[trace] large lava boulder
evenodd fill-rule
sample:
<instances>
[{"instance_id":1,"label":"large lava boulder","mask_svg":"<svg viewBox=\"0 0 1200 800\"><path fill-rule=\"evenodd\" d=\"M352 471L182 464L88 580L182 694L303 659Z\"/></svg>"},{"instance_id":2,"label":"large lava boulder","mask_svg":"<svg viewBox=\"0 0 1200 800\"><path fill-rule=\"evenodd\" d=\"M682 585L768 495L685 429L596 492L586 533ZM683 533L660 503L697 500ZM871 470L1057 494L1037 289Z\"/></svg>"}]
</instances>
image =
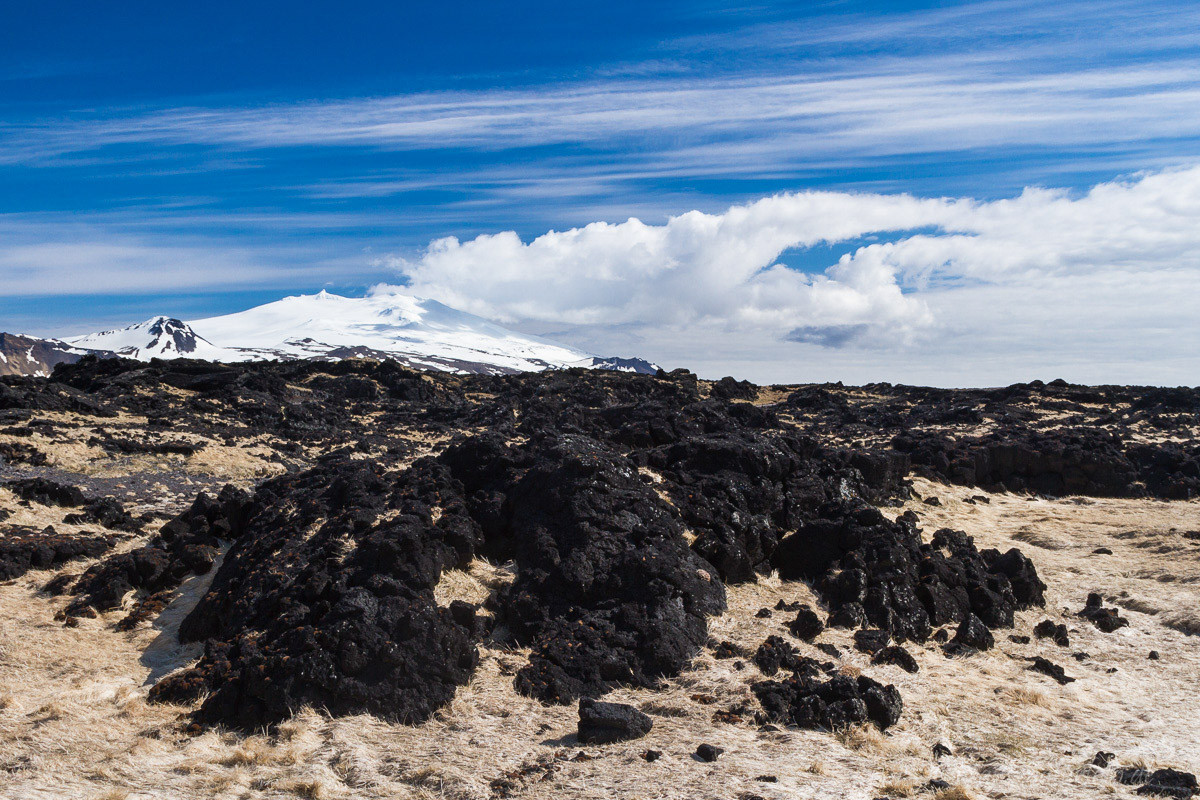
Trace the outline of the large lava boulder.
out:
<instances>
[{"instance_id":1,"label":"large lava boulder","mask_svg":"<svg viewBox=\"0 0 1200 800\"><path fill-rule=\"evenodd\" d=\"M680 524L665 501L643 481L630 461L589 439L564 435L537 444L534 465L512 489L510 500L518 577L500 603L503 616L522 641L533 649L530 662L517 676L517 689L548 702L568 702L577 697L600 695L618 684L655 685L660 676L678 674L708 639L706 617L725 608L725 590L712 566L689 549Z\"/></svg>"},{"instance_id":2,"label":"large lava boulder","mask_svg":"<svg viewBox=\"0 0 1200 800\"><path fill-rule=\"evenodd\" d=\"M337 714L368 713L403 722L421 722L451 699L457 687L468 680L478 660L473 630L435 602L433 590L443 569L466 562L472 555L477 531L455 501L457 489L444 468L428 459L398 474L387 474L379 465L347 458L329 461L313 470L268 483L258 490L247 530L228 553L209 590L181 626L182 640L207 640L205 655L195 668L162 680L151 692L151 699L179 701L210 691L196 714L198 720L251 729L280 721L303 705L313 705Z\"/></svg>"},{"instance_id":3,"label":"large lava boulder","mask_svg":"<svg viewBox=\"0 0 1200 800\"><path fill-rule=\"evenodd\" d=\"M580 701L579 708L578 738L580 742L590 744L603 744L630 740L640 738L649 733L652 728L652 721L650 717L633 707L625 704L600 702L585 698Z\"/></svg>"},{"instance_id":4,"label":"large lava boulder","mask_svg":"<svg viewBox=\"0 0 1200 800\"><path fill-rule=\"evenodd\" d=\"M778 545L771 559L783 578L809 580L831 607L830 624L836 627L857 627L866 624L887 632L898 641L925 641L935 626L961 621L973 613L989 627L1011 627L1015 609L1044 604L1044 588L1031 562L1015 549L1002 554L994 550L979 551L969 535L943 528L935 533L930 542L924 542L913 514L907 512L894 521L887 520L877 509L860 502L829 502Z\"/></svg>"}]
</instances>

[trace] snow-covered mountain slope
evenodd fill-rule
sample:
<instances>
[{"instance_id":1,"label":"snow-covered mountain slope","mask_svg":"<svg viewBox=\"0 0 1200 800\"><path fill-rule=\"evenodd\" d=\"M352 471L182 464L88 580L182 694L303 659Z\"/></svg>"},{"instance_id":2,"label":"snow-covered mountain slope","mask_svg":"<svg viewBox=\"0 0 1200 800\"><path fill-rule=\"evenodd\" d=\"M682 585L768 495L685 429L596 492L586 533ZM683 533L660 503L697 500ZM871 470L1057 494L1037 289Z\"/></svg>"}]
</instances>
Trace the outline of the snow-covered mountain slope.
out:
<instances>
[{"instance_id":1,"label":"snow-covered mountain slope","mask_svg":"<svg viewBox=\"0 0 1200 800\"><path fill-rule=\"evenodd\" d=\"M321 292L317 294L293 296L237 313L187 322L161 316L128 328L81 336L68 340L76 347L109 351L137 359L188 357L220 361L295 359L389 358L416 368L458 372L515 372L557 368L580 367L652 372L658 367L641 359L604 358L533 336L519 333L432 300L400 294L379 294L357 299Z\"/></svg>"},{"instance_id":2,"label":"snow-covered mountain slope","mask_svg":"<svg viewBox=\"0 0 1200 800\"><path fill-rule=\"evenodd\" d=\"M187 324L177 319L164 316L158 316L129 327L84 335L66 340L73 346L90 350L105 350L125 357L143 360L154 358L177 358L184 357L220 361L246 359L235 350L229 350L215 346L205 338L200 336Z\"/></svg>"}]
</instances>

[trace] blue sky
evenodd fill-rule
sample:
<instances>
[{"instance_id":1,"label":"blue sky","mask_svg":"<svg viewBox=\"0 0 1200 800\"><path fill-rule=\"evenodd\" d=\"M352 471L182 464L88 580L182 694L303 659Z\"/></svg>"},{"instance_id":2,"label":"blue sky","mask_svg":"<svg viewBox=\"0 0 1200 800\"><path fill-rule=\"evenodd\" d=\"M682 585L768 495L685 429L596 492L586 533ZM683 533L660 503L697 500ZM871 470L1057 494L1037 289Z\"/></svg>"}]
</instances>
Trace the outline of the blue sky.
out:
<instances>
[{"instance_id":1,"label":"blue sky","mask_svg":"<svg viewBox=\"0 0 1200 800\"><path fill-rule=\"evenodd\" d=\"M9 3L3 11L0 40L0 329L62 335L165 313L194 318L324 286L353 294L378 283L408 283L530 331L559 334L575 343L726 367L750 362L742 343L715 332L705 354L683 348L697 330L740 330L767 314L761 302L721 309L701 298L666 331L630 311L607 328L563 298L577 287L524 304L467 290L459 264L434 268L425 248L447 236L463 243L511 230L526 244L545 233L636 218L654 227L695 209L715 216L776 194L814 191L1004 203L1032 187L1054 187L1077 201L1097 186L1189 169L1200 157L1200 9L1187 2L733 3L602 3ZM859 348L836 363L863 363L861 376L884 376L902 338L908 374L936 380L948 330L932 293L929 320L852 298L836 319L797 300L770 332L771 352L752 374L772 378L819 361L822 377L838 374L824 347L797 344L789 331L830 326L812 340ZM778 265L824 280L824 270L861 249L928 234L936 219L905 219L836 235L792 235L745 279ZM908 296L954 287L1015 292L1012 276L907 263L893 270L897 293ZM1082 345L995 369L997 377L1024 364L1067 369L1096 358ZM1159 243L1119 266L1164 274L1187 266ZM891 336L846 337L878 316L904 328ZM1064 279L1058 252L1036 254L1042 279ZM1187 375L1195 365L1180 353L1152 379ZM1069 278L1099 292L1096 274L1074 266ZM525 270L528 251L516 250L500 272ZM1146 354L1124 350L1106 358L1138 365ZM486 273L499 252L470 261ZM579 251L556 276L596 253ZM629 292L649 289L620 271ZM1121 202L1149 202L1145 191Z\"/></svg>"}]
</instances>

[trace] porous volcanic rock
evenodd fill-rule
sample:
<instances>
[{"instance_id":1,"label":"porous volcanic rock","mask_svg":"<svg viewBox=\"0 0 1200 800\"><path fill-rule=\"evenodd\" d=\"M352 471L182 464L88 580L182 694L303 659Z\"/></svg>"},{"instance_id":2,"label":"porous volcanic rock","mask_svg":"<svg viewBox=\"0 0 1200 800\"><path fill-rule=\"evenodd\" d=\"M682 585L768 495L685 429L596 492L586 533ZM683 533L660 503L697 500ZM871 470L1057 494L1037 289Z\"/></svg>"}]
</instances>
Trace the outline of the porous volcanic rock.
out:
<instances>
[{"instance_id":1,"label":"porous volcanic rock","mask_svg":"<svg viewBox=\"0 0 1200 800\"><path fill-rule=\"evenodd\" d=\"M243 530L247 513L247 494L243 491L227 485L215 499L202 492L186 511L166 523L146 545L111 557L90 567L74 584L71 593L77 596L60 614L65 617L90 615L93 610L104 611L118 608L127 594L136 589L142 593L142 599L178 587L188 575L208 573L215 561L222 541L236 539Z\"/></svg>"},{"instance_id":2,"label":"porous volcanic rock","mask_svg":"<svg viewBox=\"0 0 1200 800\"><path fill-rule=\"evenodd\" d=\"M8 580L18 577L31 570L52 568L73 560L98 557L112 548L116 542L116 537L106 535L82 534L76 535L57 532L51 525L40 531L35 529L12 526L0 527L0 580Z\"/></svg>"},{"instance_id":3,"label":"porous volcanic rock","mask_svg":"<svg viewBox=\"0 0 1200 800\"><path fill-rule=\"evenodd\" d=\"M46 506L79 507L85 505L86 499L82 491L76 487L59 483L39 477L10 481L4 485L19 498Z\"/></svg>"},{"instance_id":4,"label":"porous volcanic rock","mask_svg":"<svg viewBox=\"0 0 1200 800\"><path fill-rule=\"evenodd\" d=\"M206 640L205 654L196 667L161 680L151 691L150 700L180 701L209 691L195 718L248 729L278 722L306 703L340 714L368 712L396 721L419 722L444 705L470 676L478 659L473 630L459 623L453 610L437 606L432 593L443 569L464 564L473 554L478 532L455 500L455 487L445 467L427 458L402 473L389 474L378 464L346 457L329 459L313 470L268 482L254 494L244 532L234 542L206 594L179 628L182 641Z\"/></svg>"},{"instance_id":5,"label":"porous volcanic rock","mask_svg":"<svg viewBox=\"0 0 1200 800\"><path fill-rule=\"evenodd\" d=\"M1078 615L1089 620L1099 629L1104 632L1110 633L1118 629L1129 625L1128 619L1120 616L1117 608L1107 608L1103 606L1103 599L1099 593L1090 593L1083 608Z\"/></svg>"},{"instance_id":6,"label":"porous volcanic rock","mask_svg":"<svg viewBox=\"0 0 1200 800\"><path fill-rule=\"evenodd\" d=\"M659 676L677 674L707 640L707 617L725 609L725 590L712 566L688 547L680 525L667 503L645 483L628 461L592 440L565 435L536 446L535 465L513 486L511 527L519 576L499 603L503 618L533 651L529 665L517 673L517 689L545 701L568 702L578 696L596 696L619 684L654 686Z\"/></svg>"},{"instance_id":7,"label":"porous volcanic rock","mask_svg":"<svg viewBox=\"0 0 1200 800\"><path fill-rule=\"evenodd\" d=\"M780 543L772 559L785 579L808 579L834 610L829 623L833 626L854 628L865 622L891 634L898 642L927 640L934 626L960 621L973 613L989 627L1011 627L1015 609L1044 604L1044 587L1030 561L1018 551L976 550L972 538L961 532L943 529L936 532L929 543L923 542L914 515L906 512L893 522L886 519L877 509L864 504L829 503Z\"/></svg>"},{"instance_id":8,"label":"porous volcanic rock","mask_svg":"<svg viewBox=\"0 0 1200 800\"><path fill-rule=\"evenodd\" d=\"M789 631L798 638L808 641L811 641L823 631L825 627L817 613L808 606L799 609L796 616L788 625Z\"/></svg>"},{"instance_id":9,"label":"porous volcanic rock","mask_svg":"<svg viewBox=\"0 0 1200 800\"><path fill-rule=\"evenodd\" d=\"M883 685L864 674L855 678L842 674L835 674L826 681L808 671L794 673L785 681L765 681L754 684L752 688L769 719L804 728L820 728L832 730L870 721L882 730L898 722L904 704L895 686Z\"/></svg>"},{"instance_id":10,"label":"porous volcanic rock","mask_svg":"<svg viewBox=\"0 0 1200 800\"><path fill-rule=\"evenodd\" d=\"M64 517L64 522L68 524L97 524L109 529L135 533L140 532L142 525L132 517L120 502L110 497L106 497L86 502L80 512L69 514Z\"/></svg>"},{"instance_id":11,"label":"porous volcanic rock","mask_svg":"<svg viewBox=\"0 0 1200 800\"><path fill-rule=\"evenodd\" d=\"M1063 623L1054 623L1052 620L1046 619L1036 625L1034 629L1034 634L1039 638L1051 638L1059 647L1070 647L1068 628Z\"/></svg>"},{"instance_id":12,"label":"porous volcanic rock","mask_svg":"<svg viewBox=\"0 0 1200 800\"><path fill-rule=\"evenodd\" d=\"M973 651L990 650L994 645L994 637L985 624L975 614L969 614L960 624L955 634L946 647L947 653L969 653Z\"/></svg>"},{"instance_id":13,"label":"porous volcanic rock","mask_svg":"<svg viewBox=\"0 0 1200 800\"><path fill-rule=\"evenodd\" d=\"M205 643L197 666L158 682L151 699L191 701L203 697L195 719L243 728L271 725L303 705L412 722L426 719L471 677L480 638L491 635L531 651L513 680L518 690L548 703L598 697L619 686L653 687L684 669L709 640L708 618L725 608L725 583L752 581L777 569L784 578L809 580L834 626L878 629L898 642L926 640L935 626L957 625L973 614L986 629L1011 625L1015 609L1045 603L1035 568L1019 551L979 550L964 533L939 529L926 541L911 511L891 521L875 506L896 505L909 496L909 454L846 436L823 440L791 416L812 411L847 427L892 424L854 410L834 389L800 390L785 404L757 406L758 388L728 380L708 389L686 370L647 376L568 370L531 375L426 376L393 364L356 361L226 365L184 361L141 363L84 358L39 384L23 380L9 385L14 420L38 407L87 401L95 410L154 419L155 442L269 440L285 475L260 483L251 495L205 496L142 547L102 560L77 581L67 615L114 609L134 590L135 607L122 625L133 625L159 609L188 575L206 573L228 547L207 591L179 628L183 640ZM859 718L890 726L901 709L898 694L865 678L850 685L778 637L754 655L760 668L812 683L792 692L805 724L825 726ZM445 570L464 566L481 556L514 573L485 602L487 614L464 602L439 607L434 592ZM911 419L975 420L984 400L880 386L876 396L912 404ZM797 636L815 637L821 617L789 606ZM937 397L934 411L920 410L925 397Z\"/></svg>"},{"instance_id":14,"label":"porous volcanic rock","mask_svg":"<svg viewBox=\"0 0 1200 800\"><path fill-rule=\"evenodd\" d=\"M643 737L652 730L652 718L633 707L625 704L600 702L585 698L580 700L579 709L578 738L580 742L591 744L603 744L631 740Z\"/></svg>"},{"instance_id":15,"label":"porous volcanic rock","mask_svg":"<svg viewBox=\"0 0 1200 800\"><path fill-rule=\"evenodd\" d=\"M879 650L872 659L872 664L889 664L897 666L907 672L916 674L919 670L919 666L913 656L904 647L897 645L892 645Z\"/></svg>"}]
</instances>

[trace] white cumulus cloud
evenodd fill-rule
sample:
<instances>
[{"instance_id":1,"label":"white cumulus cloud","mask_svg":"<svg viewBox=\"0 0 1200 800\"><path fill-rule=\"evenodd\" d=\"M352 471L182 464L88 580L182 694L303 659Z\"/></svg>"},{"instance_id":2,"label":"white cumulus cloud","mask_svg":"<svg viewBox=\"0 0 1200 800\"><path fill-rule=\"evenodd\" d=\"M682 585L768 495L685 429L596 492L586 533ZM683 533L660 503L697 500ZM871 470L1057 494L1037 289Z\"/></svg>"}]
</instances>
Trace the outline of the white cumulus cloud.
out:
<instances>
[{"instance_id":1,"label":"white cumulus cloud","mask_svg":"<svg viewBox=\"0 0 1200 800\"><path fill-rule=\"evenodd\" d=\"M770 346L778 358L800 346L805 353L848 345L916 358L944 350L947 337L963 338L986 350L988 341L1010 356L1024 352L1044 357L1095 341L1123 339L1138 346L1161 331L1163 318L1189 320L1178 304L1196 298L1200 272L1200 166L1145 174L1096 186L1082 194L1031 187L1016 197L994 200L835 192L784 193L711 215L692 210L654 226L635 219L549 232L525 242L511 230L463 241L451 237L434 240L420 256L387 260L405 277L404 291L436 298L474 313L548 331L588 345L590 337L610 348L621 345L688 364L720 352L741 352L749 340ZM832 246L828 267L812 275L783 265L803 248ZM1193 356L1178 343L1175 353L1160 354L1178 365ZM1138 308L1123 308L1122 298L1137 295Z\"/></svg>"}]
</instances>

